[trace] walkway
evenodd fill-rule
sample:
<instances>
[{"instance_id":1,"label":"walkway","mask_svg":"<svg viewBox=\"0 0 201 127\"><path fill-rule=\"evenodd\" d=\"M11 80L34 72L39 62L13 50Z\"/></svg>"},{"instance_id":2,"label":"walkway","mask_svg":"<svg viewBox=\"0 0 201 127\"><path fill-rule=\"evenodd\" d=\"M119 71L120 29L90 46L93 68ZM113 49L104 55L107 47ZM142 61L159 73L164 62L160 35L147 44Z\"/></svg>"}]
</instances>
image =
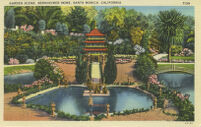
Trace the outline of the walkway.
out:
<instances>
[{"instance_id":1,"label":"walkway","mask_svg":"<svg viewBox=\"0 0 201 127\"><path fill-rule=\"evenodd\" d=\"M119 115L108 118L104 118L101 120L106 121L154 121L152 120L160 121L158 120L162 121L160 120L172 121L178 119L176 118L178 117L174 116L167 115L162 112L162 109L158 108L159 109L154 109L146 112L138 113L127 115Z\"/></svg>"},{"instance_id":2,"label":"walkway","mask_svg":"<svg viewBox=\"0 0 201 127\"><path fill-rule=\"evenodd\" d=\"M99 83L101 79L100 65L100 63L98 62L92 62L91 72L91 76L92 82L97 83Z\"/></svg>"},{"instance_id":3,"label":"walkway","mask_svg":"<svg viewBox=\"0 0 201 127\"><path fill-rule=\"evenodd\" d=\"M16 92L11 92L13 93L8 93L4 94L4 120L7 121L31 121L29 120L36 121L40 121L55 120L55 119L49 116L46 112L34 110L28 108L24 108L10 104L10 102L14 96L18 95L17 94Z\"/></svg>"},{"instance_id":4,"label":"walkway","mask_svg":"<svg viewBox=\"0 0 201 127\"><path fill-rule=\"evenodd\" d=\"M162 54L158 54L153 56L154 59L158 61L159 59L168 55L169 54L164 54L166 53Z\"/></svg>"}]
</instances>

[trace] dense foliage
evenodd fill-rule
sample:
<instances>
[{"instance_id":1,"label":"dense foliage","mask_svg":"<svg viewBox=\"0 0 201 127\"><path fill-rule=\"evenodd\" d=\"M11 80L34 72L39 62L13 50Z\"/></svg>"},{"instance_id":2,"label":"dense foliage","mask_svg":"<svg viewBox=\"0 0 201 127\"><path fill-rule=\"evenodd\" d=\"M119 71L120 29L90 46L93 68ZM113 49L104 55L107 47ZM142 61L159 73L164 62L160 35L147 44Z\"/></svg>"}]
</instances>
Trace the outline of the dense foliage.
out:
<instances>
[{"instance_id":1,"label":"dense foliage","mask_svg":"<svg viewBox=\"0 0 201 127\"><path fill-rule=\"evenodd\" d=\"M64 80L64 74L63 72L53 61L46 58L43 58L41 59L37 62L36 63L34 71L34 77L37 79L43 79L41 78L46 77L48 78L55 83L59 83L58 82L62 83Z\"/></svg>"},{"instance_id":2,"label":"dense foliage","mask_svg":"<svg viewBox=\"0 0 201 127\"><path fill-rule=\"evenodd\" d=\"M87 63L85 60L84 62L81 54L77 57L76 66L76 73L75 78L76 76L76 81L79 83L84 83L86 81L87 75L87 70L88 66L87 68Z\"/></svg>"},{"instance_id":3,"label":"dense foliage","mask_svg":"<svg viewBox=\"0 0 201 127\"><path fill-rule=\"evenodd\" d=\"M177 120L180 121L193 121L194 119L194 105L187 99L181 98L177 95L179 95L179 91L173 92L176 90L166 87L163 88L162 96L160 96L159 88L160 87L154 84L152 84L149 89L148 91L152 93L156 96L158 101L157 102L157 106L161 108L163 108L164 99L170 99L178 109L179 112ZM140 86L141 89L147 90L147 85L142 85L144 86Z\"/></svg>"},{"instance_id":4,"label":"dense foliage","mask_svg":"<svg viewBox=\"0 0 201 127\"><path fill-rule=\"evenodd\" d=\"M108 53L106 64L104 70L104 75L105 83L107 84L111 84L115 81L117 74L117 69L116 65L115 58L112 51L111 50L112 49L109 49L110 51Z\"/></svg>"},{"instance_id":5,"label":"dense foliage","mask_svg":"<svg viewBox=\"0 0 201 127\"><path fill-rule=\"evenodd\" d=\"M153 75L156 69L156 64L151 56L150 56L146 54L142 54L138 56L136 64L135 63L135 68L134 75L144 82L147 82L148 80L148 78L152 73Z\"/></svg>"}]
</instances>

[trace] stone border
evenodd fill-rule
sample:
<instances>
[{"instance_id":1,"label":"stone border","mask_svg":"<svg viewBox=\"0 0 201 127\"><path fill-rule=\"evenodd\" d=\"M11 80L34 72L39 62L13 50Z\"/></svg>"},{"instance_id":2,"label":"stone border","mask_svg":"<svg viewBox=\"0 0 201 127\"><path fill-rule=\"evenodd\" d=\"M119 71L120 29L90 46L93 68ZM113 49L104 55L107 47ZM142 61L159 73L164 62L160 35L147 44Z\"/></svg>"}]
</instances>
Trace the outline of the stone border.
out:
<instances>
[{"instance_id":1,"label":"stone border","mask_svg":"<svg viewBox=\"0 0 201 127\"><path fill-rule=\"evenodd\" d=\"M56 87L54 87L43 90L29 95L25 97L27 98L25 99L29 99L34 97L48 92L56 89L61 88L58 86ZM17 100L19 101L17 102L22 102L22 98L21 98Z\"/></svg>"}]
</instances>

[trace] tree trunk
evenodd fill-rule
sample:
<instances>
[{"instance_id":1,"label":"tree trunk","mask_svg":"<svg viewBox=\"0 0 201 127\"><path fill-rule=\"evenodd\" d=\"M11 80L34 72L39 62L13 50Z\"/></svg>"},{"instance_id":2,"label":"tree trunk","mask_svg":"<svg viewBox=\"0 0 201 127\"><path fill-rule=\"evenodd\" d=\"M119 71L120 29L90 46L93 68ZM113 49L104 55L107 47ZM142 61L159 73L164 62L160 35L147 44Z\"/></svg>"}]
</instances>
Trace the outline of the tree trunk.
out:
<instances>
[{"instance_id":1,"label":"tree trunk","mask_svg":"<svg viewBox=\"0 0 201 127\"><path fill-rule=\"evenodd\" d=\"M168 57L168 62L172 63L171 62L171 46L169 46Z\"/></svg>"}]
</instances>

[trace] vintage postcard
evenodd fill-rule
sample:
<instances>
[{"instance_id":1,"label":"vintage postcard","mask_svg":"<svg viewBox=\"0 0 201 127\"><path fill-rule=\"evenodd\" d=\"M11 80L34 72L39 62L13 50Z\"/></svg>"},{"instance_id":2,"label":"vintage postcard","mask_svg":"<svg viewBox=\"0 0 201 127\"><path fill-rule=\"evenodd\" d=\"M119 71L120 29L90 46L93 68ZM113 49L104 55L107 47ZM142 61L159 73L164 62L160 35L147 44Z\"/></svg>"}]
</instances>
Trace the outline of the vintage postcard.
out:
<instances>
[{"instance_id":1,"label":"vintage postcard","mask_svg":"<svg viewBox=\"0 0 201 127\"><path fill-rule=\"evenodd\" d=\"M200 40L200 4L199 0L184 1L174 0L167 1L155 0L151 1L145 0L140 1L118 0L56 0L58 1L46 0L39 1L31 0L10 0L8 1L1 1L1 17L0 21L1 49L1 100L1 120L0 125L5 126L66 126L118 126L152 126L201 127L201 110L199 97L201 96L200 77Z\"/></svg>"}]
</instances>

